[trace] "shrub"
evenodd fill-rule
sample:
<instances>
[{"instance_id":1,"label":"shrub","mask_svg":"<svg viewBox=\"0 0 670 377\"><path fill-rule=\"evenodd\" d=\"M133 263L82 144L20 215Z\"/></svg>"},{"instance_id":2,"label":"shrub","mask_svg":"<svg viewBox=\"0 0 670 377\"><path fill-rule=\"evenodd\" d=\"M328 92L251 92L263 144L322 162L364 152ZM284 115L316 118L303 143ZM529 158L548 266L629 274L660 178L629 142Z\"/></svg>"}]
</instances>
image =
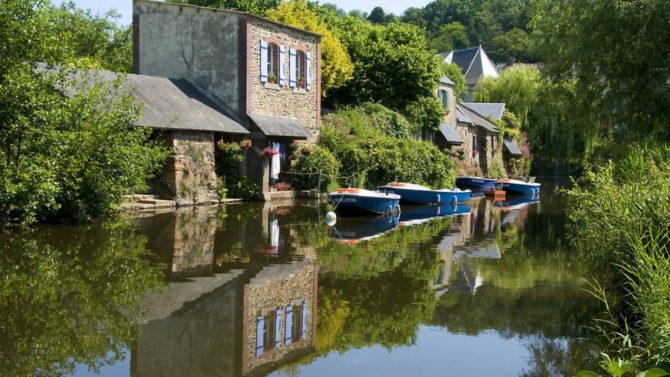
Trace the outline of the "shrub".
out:
<instances>
[{"instance_id":1,"label":"shrub","mask_svg":"<svg viewBox=\"0 0 670 377\"><path fill-rule=\"evenodd\" d=\"M310 189L316 189L320 184L319 191L326 191L332 188L336 183L337 177L339 173L339 164L335 157L328 149L319 146L299 148L294 154L291 172L294 173L291 177L291 182L294 188L303 190Z\"/></svg>"},{"instance_id":2,"label":"shrub","mask_svg":"<svg viewBox=\"0 0 670 377\"><path fill-rule=\"evenodd\" d=\"M231 176L227 178L228 186L227 184L228 192L229 196L235 198L240 198L249 200L254 199L258 196L260 192L260 188L258 184L248 177Z\"/></svg>"}]
</instances>

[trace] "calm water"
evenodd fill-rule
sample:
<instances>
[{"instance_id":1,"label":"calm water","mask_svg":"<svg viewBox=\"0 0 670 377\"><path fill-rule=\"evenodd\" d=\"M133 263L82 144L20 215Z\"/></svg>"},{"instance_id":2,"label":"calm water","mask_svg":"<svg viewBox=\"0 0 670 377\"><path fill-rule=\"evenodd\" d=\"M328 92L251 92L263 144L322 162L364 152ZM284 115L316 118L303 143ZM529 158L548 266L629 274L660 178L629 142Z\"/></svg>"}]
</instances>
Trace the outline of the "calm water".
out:
<instances>
[{"instance_id":1,"label":"calm water","mask_svg":"<svg viewBox=\"0 0 670 377\"><path fill-rule=\"evenodd\" d=\"M404 207L402 217L341 219L333 229L322 224L327 206L304 202L293 205L243 204L123 218L110 224L82 227L52 226L0 234L0 376L64 375L143 376L408 376L567 376L593 363L595 345L584 328L601 309L583 290L590 273L577 259L564 235L565 219L562 197L545 194L539 203L518 198L502 203L478 199L459 207Z\"/></svg>"}]
</instances>

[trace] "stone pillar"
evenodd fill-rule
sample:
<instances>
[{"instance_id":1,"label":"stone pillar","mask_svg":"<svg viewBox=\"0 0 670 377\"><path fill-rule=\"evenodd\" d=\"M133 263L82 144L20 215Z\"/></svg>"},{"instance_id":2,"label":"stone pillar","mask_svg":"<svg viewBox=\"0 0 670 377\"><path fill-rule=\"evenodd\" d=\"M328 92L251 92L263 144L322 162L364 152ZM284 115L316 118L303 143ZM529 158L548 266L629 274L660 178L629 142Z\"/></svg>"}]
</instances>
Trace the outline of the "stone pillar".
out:
<instances>
[{"instance_id":1,"label":"stone pillar","mask_svg":"<svg viewBox=\"0 0 670 377\"><path fill-rule=\"evenodd\" d=\"M173 150L172 166L168 166L166 170L167 174L166 181L180 205L187 205L208 203L212 201L218 200L217 187L217 179L215 169L215 155L214 135L210 132L186 131L173 131L169 137Z\"/></svg>"}]
</instances>

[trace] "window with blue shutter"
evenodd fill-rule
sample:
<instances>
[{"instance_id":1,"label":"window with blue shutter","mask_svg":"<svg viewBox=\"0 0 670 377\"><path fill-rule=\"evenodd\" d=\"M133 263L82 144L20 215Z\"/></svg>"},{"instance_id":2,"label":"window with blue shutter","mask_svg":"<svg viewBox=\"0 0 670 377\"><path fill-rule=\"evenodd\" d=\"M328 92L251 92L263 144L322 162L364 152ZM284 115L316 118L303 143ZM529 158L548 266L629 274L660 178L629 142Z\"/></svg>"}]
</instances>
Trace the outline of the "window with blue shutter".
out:
<instances>
[{"instance_id":1,"label":"window with blue shutter","mask_svg":"<svg viewBox=\"0 0 670 377\"><path fill-rule=\"evenodd\" d=\"M296 51L294 48L290 48L289 51L289 87L293 88L296 87L297 78L296 75Z\"/></svg>"},{"instance_id":2,"label":"window with blue shutter","mask_svg":"<svg viewBox=\"0 0 670 377\"><path fill-rule=\"evenodd\" d=\"M306 88L307 90L311 90L311 55L308 51L306 54Z\"/></svg>"},{"instance_id":3,"label":"window with blue shutter","mask_svg":"<svg viewBox=\"0 0 670 377\"><path fill-rule=\"evenodd\" d=\"M285 47L286 46L282 45L279 48L279 85L284 87L285 83L285 64L284 59L285 51Z\"/></svg>"},{"instance_id":4,"label":"window with blue shutter","mask_svg":"<svg viewBox=\"0 0 670 377\"><path fill-rule=\"evenodd\" d=\"M262 40L260 42L260 81L265 84L268 80L268 45L266 41Z\"/></svg>"},{"instance_id":5,"label":"window with blue shutter","mask_svg":"<svg viewBox=\"0 0 670 377\"><path fill-rule=\"evenodd\" d=\"M292 342L292 338L293 316L293 309L290 305L286 307L286 311L285 332L285 345L290 345Z\"/></svg>"},{"instance_id":6,"label":"window with blue shutter","mask_svg":"<svg viewBox=\"0 0 670 377\"><path fill-rule=\"evenodd\" d=\"M257 318L257 322L256 326L257 328L257 332L256 337L257 335L256 356L258 357L263 353L264 335L264 317L262 316L258 316Z\"/></svg>"}]
</instances>

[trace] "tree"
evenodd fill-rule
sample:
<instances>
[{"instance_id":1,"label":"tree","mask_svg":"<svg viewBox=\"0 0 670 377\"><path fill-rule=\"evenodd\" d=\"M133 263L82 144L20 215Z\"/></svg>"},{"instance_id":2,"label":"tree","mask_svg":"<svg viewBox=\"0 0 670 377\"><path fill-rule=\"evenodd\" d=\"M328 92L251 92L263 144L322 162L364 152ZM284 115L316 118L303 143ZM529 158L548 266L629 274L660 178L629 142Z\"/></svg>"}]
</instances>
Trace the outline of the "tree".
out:
<instances>
[{"instance_id":1,"label":"tree","mask_svg":"<svg viewBox=\"0 0 670 377\"><path fill-rule=\"evenodd\" d=\"M531 42L527 32L518 28L514 28L504 34L495 36L492 42L495 50L500 58L506 60L529 60L531 47Z\"/></svg>"},{"instance_id":2,"label":"tree","mask_svg":"<svg viewBox=\"0 0 670 377\"><path fill-rule=\"evenodd\" d=\"M355 67L352 80L333 92L327 103L332 106L353 105L369 102L378 102L409 117L411 121L427 126L438 127L443 111L440 103L434 93L441 73L438 64L433 55L427 48L426 40L421 30L412 25L400 23L392 23L388 25L375 25L350 17L336 21L333 26L351 56Z\"/></svg>"},{"instance_id":3,"label":"tree","mask_svg":"<svg viewBox=\"0 0 670 377\"><path fill-rule=\"evenodd\" d=\"M606 0L590 1L569 0L558 2L542 0L535 21L541 52L546 58L546 70L557 83L575 80L575 99L585 107L594 107L598 118L598 127L607 132L613 132L616 138L628 142L631 138L670 141L670 87L667 83L670 78L670 44L666 38L670 33L670 8L667 1L655 0L628 1L622 0Z\"/></svg>"},{"instance_id":4,"label":"tree","mask_svg":"<svg viewBox=\"0 0 670 377\"><path fill-rule=\"evenodd\" d=\"M509 110L519 117L523 127L528 127L528 117L533 105L537 99L537 94L539 83L539 72L537 69L525 68L511 68L504 70L499 78L491 77L487 77L480 80L475 90L474 98L475 102L504 102Z\"/></svg>"},{"instance_id":5,"label":"tree","mask_svg":"<svg viewBox=\"0 0 670 377\"><path fill-rule=\"evenodd\" d=\"M467 88L465 84L465 80L464 76L460 67L455 64L451 63L442 63L441 68L443 75L447 77L454 82L455 86L454 88L454 92L457 98L462 99L464 95L468 92Z\"/></svg>"},{"instance_id":6,"label":"tree","mask_svg":"<svg viewBox=\"0 0 670 377\"><path fill-rule=\"evenodd\" d=\"M386 18L386 14L383 8L376 5L370 13L366 19L374 24L381 24L385 23Z\"/></svg>"},{"instance_id":7,"label":"tree","mask_svg":"<svg viewBox=\"0 0 670 377\"><path fill-rule=\"evenodd\" d=\"M275 9L268 11L267 17L273 20L320 34L322 37L321 41L322 45L322 62L321 69L322 95L325 97L330 90L341 86L351 79L354 67L348 54L344 47L338 38L332 33L324 22L318 18L317 13L311 9L305 0L295 0L293 1L284 3Z\"/></svg>"},{"instance_id":8,"label":"tree","mask_svg":"<svg viewBox=\"0 0 670 377\"><path fill-rule=\"evenodd\" d=\"M104 216L118 209L122 195L145 185L145 181L159 168L168 153L156 143L149 141L151 131L147 129L128 129L139 116L141 108L123 88L123 79L104 84L90 78L83 70L76 73L66 67L81 61L79 45L71 42L77 35L69 27L62 14L63 10L37 0L13 0L0 3L1 26L0 55L0 161L0 223L16 222L29 223L38 220L73 219L82 221ZM36 61L47 62L48 66L37 70Z\"/></svg>"},{"instance_id":9,"label":"tree","mask_svg":"<svg viewBox=\"0 0 670 377\"><path fill-rule=\"evenodd\" d=\"M453 22L442 26L441 25L437 36L430 40L430 47L439 52L450 51L456 49L462 49L470 46L470 42L465 27L459 22Z\"/></svg>"},{"instance_id":10,"label":"tree","mask_svg":"<svg viewBox=\"0 0 670 377\"><path fill-rule=\"evenodd\" d=\"M242 11L262 16L268 11L277 7L282 3L281 0L168 0L169 2L178 3L186 3L199 6L203 6L215 8L222 8Z\"/></svg>"}]
</instances>

